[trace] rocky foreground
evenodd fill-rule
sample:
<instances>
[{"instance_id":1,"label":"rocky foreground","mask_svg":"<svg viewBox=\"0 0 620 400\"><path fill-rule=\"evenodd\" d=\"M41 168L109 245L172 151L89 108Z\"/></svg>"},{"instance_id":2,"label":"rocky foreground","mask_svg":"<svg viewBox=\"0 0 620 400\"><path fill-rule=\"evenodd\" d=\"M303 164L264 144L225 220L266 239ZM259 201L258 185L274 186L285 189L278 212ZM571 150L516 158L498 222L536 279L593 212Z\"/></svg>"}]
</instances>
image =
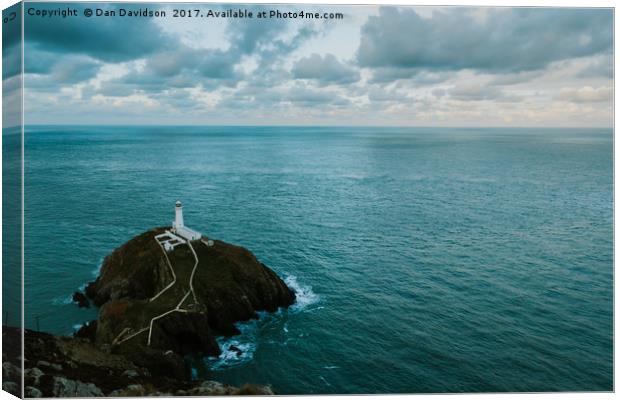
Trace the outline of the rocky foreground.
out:
<instances>
[{"instance_id":1,"label":"rocky foreground","mask_svg":"<svg viewBox=\"0 0 620 400\"><path fill-rule=\"evenodd\" d=\"M220 241L199 240L178 246L171 252L165 253L153 236L164 232L166 228L157 228L135 237L105 258L98 278L87 286L85 294L75 293L74 299L79 306L87 306L91 302L100 309L98 319L85 324L73 338L57 337L44 333L29 331L25 332L26 396L60 397L175 395L274 394L270 387L250 385L237 388L211 381L193 382L187 359L219 355L221 351L215 339L217 335L231 336L240 333L234 323L258 317L258 311L275 311L280 307L287 307L295 302L295 294L273 271L263 264L247 249ZM18 360L9 358L3 365L4 382L18 382L15 377ZM2 340L16 340L17 331L5 329Z\"/></svg>"},{"instance_id":2,"label":"rocky foreground","mask_svg":"<svg viewBox=\"0 0 620 400\"><path fill-rule=\"evenodd\" d=\"M94 346L86 339L59 337L44 333L25 330L25 397L92 397L115 396L206 396L229 395L270 395L274 394L269 386L247 384L239 388L212 381L191 381L187 379L179 379L165 374L160 370L154 370L135 364L123 356L102 351ZM3 382L3 389L20 398L19 385L21 380L20 365L20 354L9 351L3 354L2 376ZM19 349L20 335L18 328L3 328L3 347L7 349ZM168 363L173 366L183 362L175 356L171 355L161 361L162 365Z\"/></svg>"}]
</instances>

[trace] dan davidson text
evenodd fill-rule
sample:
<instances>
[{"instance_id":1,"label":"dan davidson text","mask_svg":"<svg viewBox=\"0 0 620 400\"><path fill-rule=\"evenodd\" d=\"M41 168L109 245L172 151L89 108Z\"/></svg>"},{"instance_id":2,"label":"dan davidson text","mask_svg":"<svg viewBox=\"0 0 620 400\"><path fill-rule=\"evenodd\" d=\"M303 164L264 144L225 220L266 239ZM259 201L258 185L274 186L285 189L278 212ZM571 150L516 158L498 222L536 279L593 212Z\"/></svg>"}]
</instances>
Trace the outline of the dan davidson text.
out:
<instances>
[{"instance_id":1,"label":"dan davidson text","mask_svg":"<svg viewBox=\"0 0 620 400\"><path fill-rule=\"evenodd\" d=\"M120 8L116 10L107 10L96 8L95 11L95 16L102 16L113 17L117 16L124 17L166 17L166 11L160 10L149 10L148 8L140 9L128 9Z\"/></svg>"}]
</instances>

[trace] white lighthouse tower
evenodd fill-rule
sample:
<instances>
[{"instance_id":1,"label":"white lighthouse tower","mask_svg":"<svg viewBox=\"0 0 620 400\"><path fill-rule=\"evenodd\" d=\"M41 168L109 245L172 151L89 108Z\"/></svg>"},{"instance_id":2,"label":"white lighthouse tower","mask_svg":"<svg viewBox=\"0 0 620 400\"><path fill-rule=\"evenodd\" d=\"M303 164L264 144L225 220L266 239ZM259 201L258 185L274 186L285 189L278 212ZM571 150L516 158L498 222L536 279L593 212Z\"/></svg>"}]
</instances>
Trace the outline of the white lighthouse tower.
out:
<instances>
[{"instance_id":1,"label":"white lighthouse tower","mask_svg":"<svg viewBox=\"0 0 620 400\"><path fill-rule=\"evenodd\" d=\"M175 220L172 225L174 229L184 227L182 204L180 201L177 201L175 207Z\"/></svg>"},{"instance_id":2,"label":"white lighthouse tower","mask_svg":"<svg viewBox=\"0 0 620 400\"><path fill-rule=\"evenodd\" d=\"M189 228L184 225L184 220L183 216L182 203L179 201L177 201L175 207L175 221L172 223L173 231L176 234L187 240L197 240L201 238L201 234L200 233Z\"/></svg>"}]
</instances>

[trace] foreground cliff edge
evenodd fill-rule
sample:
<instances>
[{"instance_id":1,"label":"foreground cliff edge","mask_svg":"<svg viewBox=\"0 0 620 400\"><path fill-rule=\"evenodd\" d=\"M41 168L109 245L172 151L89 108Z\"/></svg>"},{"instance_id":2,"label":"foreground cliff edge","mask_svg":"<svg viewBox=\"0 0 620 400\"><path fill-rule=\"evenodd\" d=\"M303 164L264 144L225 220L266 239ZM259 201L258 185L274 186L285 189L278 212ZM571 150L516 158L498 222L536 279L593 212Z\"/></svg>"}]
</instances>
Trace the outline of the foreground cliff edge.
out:
<instances>
[{"instance_id":1,"label":"foreground cliff edge","mask_svg":"<svg viewBox=\"0 0 620 400\"><path fill-rule=\"evenodd\" d=\"M25 334L25 376L26 396L33 397L179 395L274 394L269 386L246 385L238 388L211 381L192 381L188 360L219 355L221 351L216 340L217 336L231 336L240 333L234 323L257 318L260 311L272 312L295 303L295 294L273 271L263 264L247 249L220 241L205 238L176 244L174 248L166 248L155 238L165 233L168 228L157 228L139 235L115 250L105 258L98 278L86 287L86 295L99 309L98 319L85 324L71 339L27 330ZM19 360L8 357L3 365L3 379L9 383L15 374ZM6 344L18 338L18 331L5 328L2 336Z\"/></svg>"}]
</instances>

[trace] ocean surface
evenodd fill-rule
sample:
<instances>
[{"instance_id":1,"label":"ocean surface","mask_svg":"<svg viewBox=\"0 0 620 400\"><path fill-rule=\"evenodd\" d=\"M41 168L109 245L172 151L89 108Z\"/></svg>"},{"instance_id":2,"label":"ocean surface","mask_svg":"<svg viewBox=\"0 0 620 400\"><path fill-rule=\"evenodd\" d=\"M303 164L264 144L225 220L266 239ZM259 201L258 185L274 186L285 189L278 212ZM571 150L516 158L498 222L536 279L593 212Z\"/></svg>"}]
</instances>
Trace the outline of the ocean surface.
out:
<instances>
[{"instance_id":1,"label":"ocean surface","mask_svg":"<svg viewBox=\"0 0 620 400\"><path fill-rule=\"evenodd\" d=\"M69 334L96 314L96 309L83 310L70 303L70 294L94 278L104 256L140 232L172 222L175 200L183 201L186 224L212 237L247 247L296 289L299 302L289 309L261 316L261 320L240 324L242 335L221 340L223 356L204 360L204 368L195 367L196 376L235 384L252 383L271 384L279 394L612 390L613 310L613 132L609 129L482 129L275 127L73 127L33 126L26 128L25 215L26 325L56 334ZM241 356L227 349L233 344L243 350Z\"/></svg>"}]
</instances>

